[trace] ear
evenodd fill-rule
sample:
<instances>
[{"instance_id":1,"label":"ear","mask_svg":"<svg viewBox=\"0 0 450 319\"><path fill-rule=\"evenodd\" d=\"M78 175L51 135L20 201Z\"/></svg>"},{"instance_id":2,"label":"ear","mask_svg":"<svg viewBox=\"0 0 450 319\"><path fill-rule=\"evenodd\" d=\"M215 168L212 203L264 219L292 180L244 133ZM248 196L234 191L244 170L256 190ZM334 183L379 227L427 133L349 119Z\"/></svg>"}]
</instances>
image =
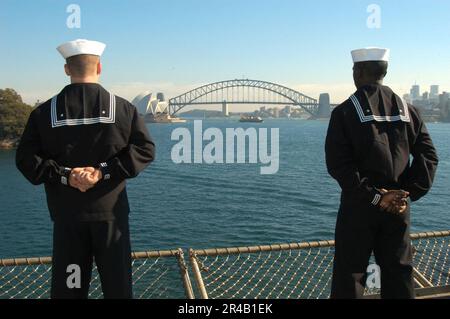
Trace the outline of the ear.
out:
<instances>
[{"instance_id":1,"label":"ear","mask_svg":"<svg viewBox=\"0 0 450 319\"><path fill-rule=\"evenodd\" d=\"M360 68L356 68L356 66L353 70L353 76L355 80L357 80L363 78L364 74L362 73L364 73L362 69Z\"/></svg>"},{"instance_id":2,"label":"ear","mask_svg":"<svg viewBox=\"0 0 450 319\"><path fill-rule=\"evenodd\" d=\"M102 71L102 65L100 61L97 65L97 75L100 75Z\"/></svg>"},{"instance_id":3,"label":"ear","mask_svg":"<svg viewBox=\"0 0 450 319\"><path fill-rule=\"evenodd\" d=\"M357 88L359 87L361 72L359 68L354 67L353 70L353 77L354 83Z\"/></svg>"},{"instance_id":4,"label":"ear","mask_svg":"<svg viewBox=\"0 0 450 319\"><path fill-rule=\"evenodd\" d=\"M64 67L65 72L67 76L71 76L70 71L70 70L67 64L65 64Z\"/></svg>"}]
</instances>

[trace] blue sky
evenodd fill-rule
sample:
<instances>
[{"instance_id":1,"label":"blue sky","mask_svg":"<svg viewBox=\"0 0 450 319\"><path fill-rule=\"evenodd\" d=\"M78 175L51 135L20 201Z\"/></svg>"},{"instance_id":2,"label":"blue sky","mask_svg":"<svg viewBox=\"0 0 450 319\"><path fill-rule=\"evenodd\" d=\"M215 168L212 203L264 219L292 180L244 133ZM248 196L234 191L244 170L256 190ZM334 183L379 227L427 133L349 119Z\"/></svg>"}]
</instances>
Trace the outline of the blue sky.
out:
<instances>
[{"instance_id":1,"label":"blue sky","mask_svg":"<svg viewBox=\"0 0 450 319\"><path fill-rule=\"evenodd\" d=\"M352 92L351 65L350 50L366 46L380 46L392 48L390 72L386 82L403 95L415 81L427 90L431 84L440 84L442 90L450 91L450 1L442 0L341 0L337 1L325 0L306 1L296 0L161 0L157 1L121 0L70 0L0 0L0 88L9 87L17 89L27 102L47 99L68 83L62 68L64 62L55 49L61 43L78 37L104 41L108 45L103 58L104 70L102 81L105 86L118 94L130 99L142 91L163 91L169 97L201 84L243 77L270 81L290 86L316 98L320 92L330 92L333 102L339 102ZM66 26L67 6L73 3L81 6L81 29L70 29ZM381 7L381 29L367 28L367 8L372 3Z\"/></svg>"}]
</instances>

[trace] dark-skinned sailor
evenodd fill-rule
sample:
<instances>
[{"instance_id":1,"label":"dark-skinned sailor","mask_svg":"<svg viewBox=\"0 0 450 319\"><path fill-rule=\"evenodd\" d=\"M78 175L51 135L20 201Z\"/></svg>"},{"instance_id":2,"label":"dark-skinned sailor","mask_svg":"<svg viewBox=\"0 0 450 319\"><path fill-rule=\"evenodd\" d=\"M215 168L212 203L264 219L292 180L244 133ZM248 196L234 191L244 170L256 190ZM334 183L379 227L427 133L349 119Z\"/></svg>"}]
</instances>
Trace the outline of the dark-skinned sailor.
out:
<instances>
[{"instance_id":1,"label":"dark-skinned sailor","mask_svg":"<svg viewBox=\"0 0 450 319\"><path fill-rule=\"evenodd\" d=\"M381 297L391 299L410 299L415 297L413 279L412 250L410 236L410 204L426 195L432 186L439 159L419 110L408 104L388 87L383 85L383 80L387 74L389 49L368 48L353 51L353 76L357 91L347 100L333 110L326 140L326 162L329 173L339 184L342 190L340 207L338 215L335 236L336 242L331 297L340 299L362 298L367 275L366 271L372 252L381 270Z\"/></svg>"},{"instance_id":2,"label":"dark-skinned sailor","mask_svg":"<svg viewBox=\"0 0 450 319\"><path fill-rule=\"evenodd\" d=\"M74 40L56 48L66 60L65 71L72 82L51 99L34 109L30 116L17 151L16 160L17 167L33 185L44 184L51 218L54 223L51 298L88 298L93 259L97 265L105 298L132 298L131 250L128 217L130 211L126 189L126 180L137 176L154 158L154 146L143 120L134 106L124 99L109 92L98 83L101 70L100 57L106 47L103 43L85 40Z\"/></svg>"}]
</instances>

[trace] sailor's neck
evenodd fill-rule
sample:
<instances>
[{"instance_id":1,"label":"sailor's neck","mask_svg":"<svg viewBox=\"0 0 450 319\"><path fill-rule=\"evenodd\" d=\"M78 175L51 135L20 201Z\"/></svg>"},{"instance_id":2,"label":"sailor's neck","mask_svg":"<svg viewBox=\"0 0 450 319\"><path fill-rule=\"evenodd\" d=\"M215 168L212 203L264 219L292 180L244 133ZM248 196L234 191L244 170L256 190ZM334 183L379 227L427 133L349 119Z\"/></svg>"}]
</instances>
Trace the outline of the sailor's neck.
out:
<instances>
[{"instance_id":1,"label":"sailor's neck","mask_svg":"<svg viewBox=\"0 0 450 319\"><path fill-rule=\"evenodd\" d=\"M88 77L84 78L71 78L71 84L99 84L99 80L98 77Z\"/></svg>"},{"instance_id":2,"label":"sailor's neck","mask_svg":"<svg viewBox=\"0 0 450 319\"><path fill-rule=\"evenodd\" d=\"M364 87L371 86L383 86L383 81L369 81L361 83L360 83L357 87L358 90Z\"/></svg>"}]
</instances>

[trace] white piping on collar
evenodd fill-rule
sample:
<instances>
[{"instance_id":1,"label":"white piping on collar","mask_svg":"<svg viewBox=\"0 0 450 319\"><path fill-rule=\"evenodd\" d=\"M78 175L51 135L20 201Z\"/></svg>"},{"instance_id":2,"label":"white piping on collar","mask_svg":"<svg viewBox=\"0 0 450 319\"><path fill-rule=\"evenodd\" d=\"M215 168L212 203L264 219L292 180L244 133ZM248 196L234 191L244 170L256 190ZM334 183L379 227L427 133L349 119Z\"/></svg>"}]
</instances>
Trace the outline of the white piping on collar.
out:
<instances>
[{"instance_id":1,"label":"white piping on collar","mask_svg":"<svg viewBox=\"0 0 450 319\"><path fill-rule=\"evenodd\" d=\"M51 103L51 118L52 128L65 126L69 126L88 125L99 123L104 123L108 124L115 123L116 103L116 96L110 93L109 112L109 117L84 118L76 119L72 119L58 120L56 106L57 108L57 95L52 98Z\"/></svg>"},{"instance_id":2,"label":"white piping on collar","mask_svg":"<svg viewBox=\"0 0 450 319\"><path fill-rule=\"evenodd\" d=\"M371 114L369 115L365 115L363 111L362 107L358 99L355 95L351 95L350 99L354 105L360 119L362 123L371 121L384 122L395 122L397 121L410 122L410 118L408 106L404 100L402 99L403 108L404 108L405 115L387 116L379 116Z\"/></svg>"}]
</instances>

